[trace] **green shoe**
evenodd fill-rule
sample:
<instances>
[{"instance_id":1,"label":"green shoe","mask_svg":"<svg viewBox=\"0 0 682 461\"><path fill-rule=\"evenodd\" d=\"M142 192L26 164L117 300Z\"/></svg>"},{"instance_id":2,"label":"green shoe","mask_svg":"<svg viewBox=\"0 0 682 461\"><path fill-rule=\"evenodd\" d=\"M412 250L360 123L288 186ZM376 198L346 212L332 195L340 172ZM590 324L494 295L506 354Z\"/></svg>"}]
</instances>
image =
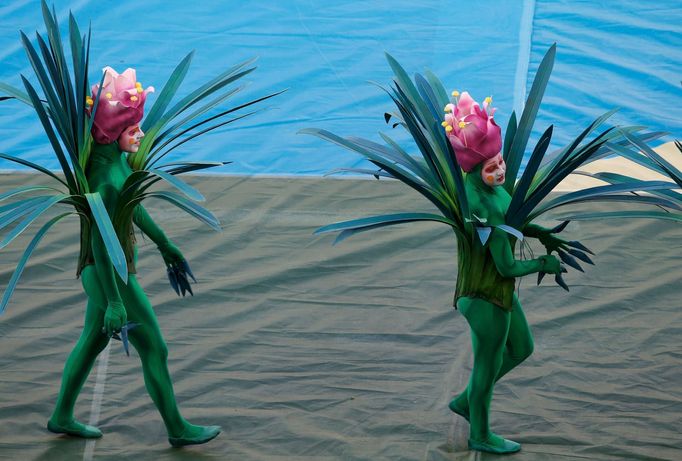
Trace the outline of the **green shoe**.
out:
<instances>
[{"instance_id":1,"label":"green shoe","mask_svg":"<svg viewBox=\"0 0 682 461\"><path fill-rule=\"evenodd\" d=\"M64 425L59 424L50 419L47 425L47 429L51 432L59 434L65 434L76 437L87 438L85 439L101 438L103 434L97 427L83 424L75 420L70 421L68 424Z\"/></svg>"},{"instance_id":2,"label":"green shoe","mask_svg":"<svg viewBox=\"0 0 682 461\"><path fill-rule=\"evenodd\" d=\"M470 438L468 441L469 448L473 450L498 454L509 454L518 452L522 447L519 443L500 437L492 433L484 442L477 441Z\"/></svg>"},{"instance_id":3,"label":"green shoe","mask_svg":"<svg viewBox=\"0 0 682 461\"><path fill-rule=\"evenodd\" d=\"M180 437L169 437L169 443L174 447L179 447L206 443L215 438L221 431L221 426L194 426L193 429L198 429L197 433L193 435L185 435L185 433Z\"/></svg>"},{"instance_id":4,"label":"green shoe","mask_svg":"<svg viewBox=\"0 0 682 461\"><path fill-rule=\"evenodd\" d=\"M453 399L448 405L450 410L455 413L461 416L467 421L469 422L469 416L468 412L462 409L458 406L456 400L458 399Z\"/></svg>"}]
</instances>

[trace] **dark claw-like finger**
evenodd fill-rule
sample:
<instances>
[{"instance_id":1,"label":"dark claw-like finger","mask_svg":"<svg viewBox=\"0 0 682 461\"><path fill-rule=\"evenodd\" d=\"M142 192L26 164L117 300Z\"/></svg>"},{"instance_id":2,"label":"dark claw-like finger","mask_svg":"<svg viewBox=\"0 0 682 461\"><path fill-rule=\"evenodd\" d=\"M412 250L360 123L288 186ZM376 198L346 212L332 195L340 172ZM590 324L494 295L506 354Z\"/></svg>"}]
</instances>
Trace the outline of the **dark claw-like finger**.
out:
<instances>
[{"instance_id":1,"label":"dark claw-like finger","mask_svg":"<svg viewBox=\"0 0 682 461\"><path fill-rule=\"evenodd\" d=\"M558 254L561 260L568 265L582 272L584 272L584 271L577 261L573 257L566 253L560 250L557 250Z\"/></svg>"},{"instance_id":2,"label":"dark claw-like finger","mask_svg":"<svg viewBox=\"0 0 682 461\"><path fill-rule=\"evenodd\" d=\"M182 267L187 274L191 277L195 284L196 282L197 284L195 277L192 272L190 267L187 261L183 259L182 263Z\"/></svg>"},{"instance_id":3,"label":"dark claw-like finger","mask_svg":"<svg viewBox=\"0 0 682 461\"><path fill-rule=\"evenodd\" d=\"M178 280L183 296L184 296L186 292L189 292L193 297L193 292L192 292L190 284L187 278L186 277L184 272L179 272L178 275Z\"/></svg>"},{"instance_id":4,"label":"dark claw-like finger","mask_svg":"<svg viewBox=\"0 0 682 461\"><path fill-rule=\"evenodd\" d=\"M129 351L128 330L128 325L124 325L121 329L121 339L123 346L125 352L127 356L130 356Z\"/></svg>"},{"instance_id":5,"label":"dark claw-like finger","mask_svg":"<svg viewBox=\"0 0 682 461\"><path fill-rule=\"evenodd\" d=\"M550 233L559 233L563 231L566 227L569 224L570 220L566 220L552 229L551 228Z\"/></svg>"},{"instance_id":6,"label":"dark claw-like finger","mask_svg":"<svg viewBox=\"0 0 682 461\"><path fill-rule=\"evenodd\" d=\"M191 294L189 295L193 296L193 292L191 288L191 286L188 279L185 278L186 284L186 290Z\"/></svg>"},{"instance_id":7,"label":"dark claw-like finger","mask_svg":"<svg viewBox=\"0 0 682 461\"><path fill-rule=\"evenodd\" d=\"M539 286L544 277L546 273L544 272L538 272L537 283L538 287Z\"/></svg>"},{"instance_id":8,"label":"dark claw-like finger","mask_svg":"<svg viewBox=\"0 0 682 461\"><path fill-rule=\"evenodd\" d=\"M168 278L172 288L173 288L177 295L180 296L180 289L179 291L177 276L173 266L168 266L167 271Z\"/></svg>"},{"instance_id":9,"label":"dark claw-like finger","mask_svg":"<svg viewBox=\"0 0 682 461\"><path fill-rule=\"evenodd\" d=\"M128 332L135 328L139 326L139 324L134 322L127 322L120 330L120 335L116 332L112 333L111 338L122 342L123 347L125 352L129 357L129 345Z\"/></svg>"},{"instance_id":10,"label":"dark claw-like finger","mask_svg":"<svg viewBox=\"0 0 682 461\"><path fill-rule=\"evenodd\" d=\"M186 294L186 284L184 283L186 280L184 276L180 270L175 266L174 267L174 271L177 282L178 285L182 296L184 297Z\"/></svg>"},{"instance_id":11,"label":"dark claw-like finger","mask_svg":"<svg viewBox=\"0 0 682 461\"><path fill-rule=\"evenodd\" d=\"M594 265L594 262L583 252L579 250L573 249L568 249L567 252L572 255L584 262L589 264Z\"/></svg>"},{"instance_id":12,"label":"dark claw-like finger","mask_svg":"<svg viewBox=\"0 0 682 461\"><path fill-rule=\"evenodd\" d=\"M555 277L555 282L568 292L569 290L569 289L562 276L560 275L562 274L556 274Z\"/></svg>"},{"instance_id":13,"label":"dark claw-like finger","mask_svg":"<svg viewBox=\"0 0 682 461\"><path fill-rule=\"evenodd\" d=\"M566 243L568 244L568 245L578 249L586 252L592 255L596 254L593 252L585 246L578 241L570 241Z\"/></svg>"},{"instance_id":14,"label":"dark claw-like finger","mask_svg":"<svg viewBox=\"0 0 682 461\"><path fill-rule=\"evenodd\" d=\"M565 264L560 264L560 272L563 273L567 273L568 271L564 265Z\"/></svg>"}]
</instances>

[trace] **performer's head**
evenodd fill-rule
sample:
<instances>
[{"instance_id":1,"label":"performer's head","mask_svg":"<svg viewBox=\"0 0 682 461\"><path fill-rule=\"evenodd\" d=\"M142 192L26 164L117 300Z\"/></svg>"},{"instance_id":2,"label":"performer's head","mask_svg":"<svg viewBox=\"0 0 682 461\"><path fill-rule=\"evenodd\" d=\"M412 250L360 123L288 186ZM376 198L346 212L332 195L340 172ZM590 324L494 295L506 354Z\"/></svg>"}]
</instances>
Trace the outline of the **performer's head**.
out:
<instances>
[{"instance_id":1,"label":"performer's head","mask_svg":"<svg viewBox=\"0 0 682 461\"><path fill-rule=\"evenodd\" d=\"M495 186L503 185L505 180L506 164L500 152L496 156L483 162L481 169L481 178L485 184L492 187Z\"/></svg>"},{"instance_id":2,"label":"performer's head","mask_svg":"<svg viewBox=\"0 0 682 461\"><path fill-rule=\"evenodd\" d=\"M87 101L91 111L94 104L96 104L95 118L92 128L92 134L95 141L100 144L109 144L119 140L132 127L138 125L144 115L144 106L147 94L154 91L153 86L143 90L141 83L136 81L136 73L134 69L128 68L121 75L109 66L103 69L105 75L101 91L98 84L92 86L92 95ZM99 98L96 102L92 100L97 98L99 92ZM139 141L136 147L139 148Z\"/></svg>"},{"instance_id":3,"label":"performer's head","mask_svg":"<svg viewBox=\"0 0 682 461\"><path fill-rule=\"evenodd\" d=\"M144 132L140 128L139 124L135 124L126 128L121 134L118 139L118 144L121 151L132 153L136 153L139 149L141 141L144 136Z\"/></svg>"}]
</instances>

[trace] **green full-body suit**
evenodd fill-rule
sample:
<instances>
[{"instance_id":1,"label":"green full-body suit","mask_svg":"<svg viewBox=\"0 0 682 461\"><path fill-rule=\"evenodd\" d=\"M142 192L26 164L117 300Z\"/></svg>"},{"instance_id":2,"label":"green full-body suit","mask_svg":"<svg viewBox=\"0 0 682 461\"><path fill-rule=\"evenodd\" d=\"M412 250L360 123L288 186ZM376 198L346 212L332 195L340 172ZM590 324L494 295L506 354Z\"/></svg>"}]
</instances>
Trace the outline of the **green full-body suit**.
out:
<instances>
[{"instance_id":1,"label":"green full-body suit","mask_svg":"<svg viewBox=\"0 0 682 461\"><path fill-rule=\"evenodd\" d=\"M466 255L460 254L456 299L456 305L469 323L473 347L474 363L467 389L454 399L449 405L450 409L470 421L470 448L503 453L516 451L521 447L514 442L499 437L490 430L489 409L495 382L527 358L533 352L533 338L519 301L514 291L515 278L538 272L557 273L561 270L559 261L553 256L544 255L537 259L515 261L513 248L515 238L504 231L493 226L505 224L505 215L511 199L504 187L487 185L481 178L481 163L466 176L465 187L471 213L483 220L494 229L484 245L476 236ZM549 235L550 231L539 226L530 225L522 230L526 236L538 237L548 245L561 239Z\"/></svg>"},{"instance_id":2,"label":"green full-body suit","mask_svg":"<svg viewBox=\"0 0 682 461\"><path fill-rule=\"evenodd\" d=\"M167 365L168 350L152 307L135 276L136 252L132 223L120 239L128 264L128 280L125 284L115 272L101 236L96 226L92 226L90 242L86 242L85 255L79 268L82 284L88 299L83 332L65 364L61 388L54 412L48 423L50 431L88 438L101 437L100 429L77 422L73 414L75 402L98 354L106 347L113 333L119 331L129 321L139 325L128 333L130 341L140 355L146 387L165 424L171 444L178 446L205 442L215 437L220 431L219 426L199 426L188 423L181 415L177 406ZM127 162L126 154L120 151L117 143L104 145L94 144L86 171L90 190L101 195L109 215L113 217L119 194L126 179L132 172ZM157 245L166 263L171 264L185 259L139 203L134 210L133 219L135 225Z\"/></svg>"}]
</instances>

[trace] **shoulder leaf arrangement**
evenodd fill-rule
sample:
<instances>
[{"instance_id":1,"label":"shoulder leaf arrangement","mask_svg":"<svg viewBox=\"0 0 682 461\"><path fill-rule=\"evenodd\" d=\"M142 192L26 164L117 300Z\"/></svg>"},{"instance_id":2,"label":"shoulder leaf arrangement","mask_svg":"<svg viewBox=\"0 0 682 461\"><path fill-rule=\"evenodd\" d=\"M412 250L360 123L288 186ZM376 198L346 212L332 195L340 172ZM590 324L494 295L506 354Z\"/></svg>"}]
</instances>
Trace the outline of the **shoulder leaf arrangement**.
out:
<instances>
[{"instance_id":1,"label":"shoulder leaf arrangement","mask_svg":"<svg viewBox=\"0 0 682 461\"><path fill-rule=\"evenodd\" d=\"M670 177L673 182L669 184L669 189L647 191L653 196L648 199L658 207L656 211L648 210L627 210L573 214L564 219L585 220L619 218L654 218L682 222L682 212L673 204L682 205L682 193L674 191L682 189L682 172L640 139L625 132L624 137L628 142L617 144L607 143L607 147L616 152L621 156L638 164L653 172ZM625 184L637 180L629 176L610 172L591 173L580 171L573 172L598 179L610 184ZM682 143L675 141L675 146L682 156ZM662 206L655 198L661 199L672 206Z\"/></svg>"},{"instance_id":2,"label":"shoulder leaf arrangement","mask_svg":"<svg viewBox=\"0 0 682 461\"><path fill-rule=\"evenodd\" d=\"M78 215L80 219L81 246L79 269L84 260L92 226L97 226L115 270L124 282L128 278L126 260L119 238L128 232L135 205L150 197L167 201L216 230L221 230L219 221L211 212L199 204L205 199L197 190L179 178L180 174L221 166L231 162L182 161L167 163L161 162L168 154L200 136L263 110L253 108L256 104L282 93L276 92L226 108L224 103L244 89L244 85L235 87L231 85L255 70L254 58L233 66L178 100L176 95L189 69L194 52L189 53L175 68L142 122L141 129L146 133L136 153L128 155L128 163L133 172L127 179L114 215L109 217L99 193L90 191L85 173L94 142L92 132L101 128L94 125L96 113L124 103L128 109L154 88L143 90L132 68L120 75L107 66L98 84L93 86L90 94L89 75L91 28L83 35L73 15L69 14L68 38L63 44L55 10L42 1L42 11L46 29L45 36L37 32L34 43L21 31L21 40L38 85L21 75L22 89L0 82L0 93L6 94L0 100L15 99L33 107L61 167L61 174L57 174L40 165L6 153L0 153L1 158L49 176L56 183L52 186L25 186L0 194L0 229L9 229L0 242L0 249L9 244L38 218L59 204L72 209L57 215L43 225L23 253L0 302L0 314L4 311L30 256L42 238L52 226L67 216ZM153 185L160 182L171 185L177 192L149 190ZM119 82L132 79L135 87L121 89ZM70 51L71 61L66 58L65 47Z\"/></svg>"},{"instance_id":3,"label":"shoulder leaf arrangement","mask_svg":"<svg viewBox=\"0 0 682 461\"><path fill-rule=\"evenodd\" d=\"M417 155L412 154L387 135L379 133L385 144L355 137L342 137L323 129L312 128L300 130L361 154L380 169L341 169L337 170L397 179L417 191L433 204L440 213L410 212L362 218L331 224L318 229L315 233L340 232L335 243L357 233L392 225L418 221L435 221L452 227L458 242L459 270L458 278L466 277L464 272L480 254L473 250L477 239L484 245L494 227L510 234L513 245L524 236L537 237L549 253L555 250L563 263L582 271L577 259L592 264L588 249L578 241L566 241L553 236L566 227L567 221L552 229L543 229L532 221L550 210L576 203L602 201L654 206L653 210L634 210L569 216L564 219L599 219L607 217L643 217L682 220L682 195L672 189L681 188L680 172L654 152L646 143L667 134L662 132L651 132L640 126L601 127L617 110L612 110L595 119L567 146L546 155L553 131L553 125L546 129L533 149L523 173L519 172L533 127L554 63L556 48L555 43L548 50L537 71L521 116L512 113L502 142L493 118L492 99L487 97L482 109L466 92L453 91L449 96L440 80L430 71L410 77L393 56L385 55L394 73L391 88L382 88L395 103L396 111L384 114L385 121L408 131L416 145ZM506 169L502 186L510 198L504 223L487 223L485 218L473 213L465 184L470 165L460 163L470 151L490 149L497 141L496 152L502 151ZM593 175L607 184L548 197L558 184L570 174L584 174L577 169L591 162L613 155L620 155L671 177L673 181L646 181L606 172ZM468 125L476 125L481 146L470 140L466 146ZM560 274L555 277L557 284L569 290ZM489 133L485 131L492 127L497 129L497 140Z\"/></svg>"}]
</instances>

